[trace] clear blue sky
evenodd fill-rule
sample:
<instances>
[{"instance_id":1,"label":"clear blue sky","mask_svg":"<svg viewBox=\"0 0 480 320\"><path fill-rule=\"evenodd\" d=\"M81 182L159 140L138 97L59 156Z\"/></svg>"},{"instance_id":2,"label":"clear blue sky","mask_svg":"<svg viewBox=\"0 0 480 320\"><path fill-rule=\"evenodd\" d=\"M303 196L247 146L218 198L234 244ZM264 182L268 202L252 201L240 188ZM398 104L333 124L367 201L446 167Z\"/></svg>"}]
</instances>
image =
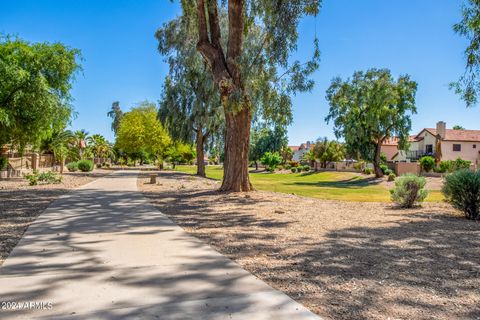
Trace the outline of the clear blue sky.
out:
<instances>
[{"instance_id":1,"label":"clear blue sky","mask_svg":"<svg viewBox=\"0 0 480 320\"><path fill-rule=\"evenodd\" d=\"M348 77L356 70L364 70L371 67L389 67L395 75L407 73L419 84L417 96L418 114L413 117L413 132L425 127L434 127L438 120L446 120L448 128L457 123L471 129L480 129L480 107L466 109L458 97L448 89L448 84L458 78L464 70L463 51L467 42L452 32L452 25L460 19L461 0L364 0L360 1L344 0L325 0L319 17L304 20L300 27L299 51L293 57L303 59L310 57L315 29L319 38L322 55L320 68L315 75L316 85L312 92L297 95L294 99L294 122L289 128L289 138L292 145L323 136L333 137L332 128L323 121L329 109L324 94L334 76ZM92 133L100 133L112 140L113 136L110 130L110 119L105 116L113 101L118 100L124 110L145 99L156 101L160 98L162 83L168 68L156 50L155 30L165 22L179 14L178 0L173 3L168 0L144 0L140 1L122 0L28 0L0 0L0 33L13 34L30 41L60 41L70 46L81 49L83 56L83 74L78 75L73 91L75 109L79 114L73 123L73 129L83 128Z\"/></svg>"}]
</instances>

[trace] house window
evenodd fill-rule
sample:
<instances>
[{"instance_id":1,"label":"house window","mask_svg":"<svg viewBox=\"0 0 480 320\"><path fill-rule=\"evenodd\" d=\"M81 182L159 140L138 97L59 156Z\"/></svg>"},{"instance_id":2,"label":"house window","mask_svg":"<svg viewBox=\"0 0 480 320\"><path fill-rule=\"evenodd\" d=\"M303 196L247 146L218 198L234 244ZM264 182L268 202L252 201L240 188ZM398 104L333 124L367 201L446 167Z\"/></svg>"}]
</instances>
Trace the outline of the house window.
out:
<instances>
[{"instance_id":1,"label":"house window","mask_svg":"<svg viewBox=\"0 0 480 320\"><path fill-rule=\"evenodd\" d=\"M453 151L460 152L461 150L461 144L453 144Z\"/></svg>"},{"instance_id":2,"label":"house window","mask_svg":"<svg viewBox=\"0 0 480 320\"><path fill-rule=\"evenodd\" d=\"M428 154L432 154L433 152L433 145L429 144L425 146L426 148L426 153Z\"/></svg>"},{"instance_id":3,"label":"house window","mask_svg":"<svg viewBox=\"0 0 480 320\"><path fill-rule=\"evenodd\" d=\"M476 144L473 144L473 148L476 149Z\"/></svg>"}]
</instances>

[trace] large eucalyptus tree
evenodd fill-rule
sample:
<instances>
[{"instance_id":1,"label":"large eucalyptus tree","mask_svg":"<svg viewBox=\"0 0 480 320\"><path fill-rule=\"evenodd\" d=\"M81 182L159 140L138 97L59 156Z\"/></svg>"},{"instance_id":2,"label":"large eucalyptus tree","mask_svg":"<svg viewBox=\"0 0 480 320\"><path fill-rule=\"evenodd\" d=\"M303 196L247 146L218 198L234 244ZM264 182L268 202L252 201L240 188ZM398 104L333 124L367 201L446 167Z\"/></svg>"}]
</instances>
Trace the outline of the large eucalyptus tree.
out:
<instances>
[{"instance_id":1,"label":"large eucalyptus tree","mask_svg":"<svg viewBox=\"0 0 480 320\"><path fill-rule=\"evenodd\" d=\"M289 58L291 52L295 50L298 37L297 27L301 18L305 15L315 15L319 11L321 0L230 0L226 1L208 0L181 0L184 17L191 23L196 23L197 37L196 47L203 57L212 76L222 104L225 121L225 148L224 175L221 191L248 191L252 189L248 174L249 139L252 116L259 108L264 118L291 118L291 102L290 97L294 92L312 90L313 82L308 78L318 67L319 54L315 40L315 52L312 60L303 64L298 61L291 62ZM221 18L221 11L226 11L226 27L222 27Z\"/></svg>"},{"instance_id":2,"label":"large eucalyptus tree","mask_svg":"<svg viewBox=\"0 0 480 320\"><path fill-rule=\"evenodd\" d=\"M158 29L155 35L159 42L158 48L161 54L165 56L170 68L169 73L164 82L162 98L160 102L159 117L169 132L173 139L188 143L196 142L197 169L197 175L205 176L204 154L206 142L223 124L223 116L221 112L220 96L216 90L211 74L209 73L201 56L196 50L196 28L184 17L180 17L165 24L162 28Z\"/></svg>"}]
</instances>

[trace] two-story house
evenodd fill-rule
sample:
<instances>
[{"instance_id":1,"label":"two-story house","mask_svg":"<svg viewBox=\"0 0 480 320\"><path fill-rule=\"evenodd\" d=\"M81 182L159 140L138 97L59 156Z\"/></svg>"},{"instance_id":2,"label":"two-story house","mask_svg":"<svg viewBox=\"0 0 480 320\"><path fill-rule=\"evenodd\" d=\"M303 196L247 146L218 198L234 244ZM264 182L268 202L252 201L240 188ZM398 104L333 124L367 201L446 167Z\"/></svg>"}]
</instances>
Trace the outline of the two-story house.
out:
<instances>
[{"instance_id":1,"label":"two-story house","mask_svg":"<svg viewBox=\"0 0 480 320\"><path fill-rule=\"evenodd\" d=\"M409 137L409 150L398 150L398 139L394 138L388 139L382 146L382 151L387 156L387 160L396 161L417 161L421 156L430 155L442 160L453 160L460 158L470 161L476 165L480 164L480 130L461 130L447 129L445 122L441 121L437 123L436 128L425 128L416 135Z\"/></svg>"}]
</instances>

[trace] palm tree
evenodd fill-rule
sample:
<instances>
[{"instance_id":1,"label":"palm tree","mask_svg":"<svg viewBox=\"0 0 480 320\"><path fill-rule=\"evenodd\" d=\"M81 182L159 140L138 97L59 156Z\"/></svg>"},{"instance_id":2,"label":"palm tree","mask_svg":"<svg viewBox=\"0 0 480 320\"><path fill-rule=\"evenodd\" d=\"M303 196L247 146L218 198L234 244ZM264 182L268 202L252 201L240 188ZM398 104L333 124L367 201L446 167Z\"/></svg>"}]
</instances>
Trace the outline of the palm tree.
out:
<instances>
[{"instance_id":1,"label":"palm tree","mask_svg":"<svg viewBox=\"0 0 480 320\"><path fill-rule=\"evenodd\" d=\"M98 134L95 134L87 138L88 141L92 149L92 151L95 157L100 158L106 158L111 156L113 151L112 150L112 146L102 135Z\"/></svg>"},{"instance_id":2,"label":"palm tree","mask_svg":"<svg viewBox=\"0 0 480 320\"><path fill-rule=\"evenodd\" d=\"M83 130L78 130L74 132L74 139L73 137L74 143L75 145L78 150L78 154L81 160L82 158L83 160L83 152L84 150L87 146L87 141L88 133L86 130L82 129Z\"/></svg>"},{"instance_id":3,"label":"palm tree","mask_svg":"<svg viewBox=\"0 0 480 320\"><path fill-rule=\"evenodd\" d=\"M50 142L50 148L54 155L54 158L60 162L60 172L62 175L64 167L66 158L69 152L68 147L74 137L73 133L69 129L64 131L53 132Z\"/></svg>"},{"instance_id":4,"label":"palm tree","mask_svg":"<svg viewBox=\"0 0 480 320\"><path fill-rule=\"evenodd\" d=\"M304 161L308 161L310 163L311 167L314 167L315 163L315 152L314 154L313 149L311 149L303 155L303 159Z\"/></svg>"},{"instance_id":5,"label":"palm tree","mask_svg":"<svg viewBox=\"0 0 480 320\"><path fill-rule=\"evenodd\" d=\"M111 126L111 129L114 133L116 136L119 126L124 114L120 108L118 100L112 103L112 105L111 109L107 114L107 116L113 119Z\"/></svg>"},{"instance_id":6,"label":"palm tree","mask_svg":"<svg viewBox=\"0 0 480 320\"><path fill-rule=\"evenodd\" d=\"M320 160L322 168L326 168L328 162L332 162L339 161L343 160L345 156L345 147L340 143L336 141L329 141L326 137L322 139L319 139L316 143L313 148L313 152L316 159Z\"/></svg>"},{"instance_id":7,"label":"palm tree","mask_svg":"<svg viewBox=\"0 0 480 320\"><path fill-rule=\"evenodd\" d=\"M280 151L282 158L282 163L284 164L291 160L292 160L293 155L293 151L290 147L286 146L283 146Z\"/></svg>"}]
</instances>

